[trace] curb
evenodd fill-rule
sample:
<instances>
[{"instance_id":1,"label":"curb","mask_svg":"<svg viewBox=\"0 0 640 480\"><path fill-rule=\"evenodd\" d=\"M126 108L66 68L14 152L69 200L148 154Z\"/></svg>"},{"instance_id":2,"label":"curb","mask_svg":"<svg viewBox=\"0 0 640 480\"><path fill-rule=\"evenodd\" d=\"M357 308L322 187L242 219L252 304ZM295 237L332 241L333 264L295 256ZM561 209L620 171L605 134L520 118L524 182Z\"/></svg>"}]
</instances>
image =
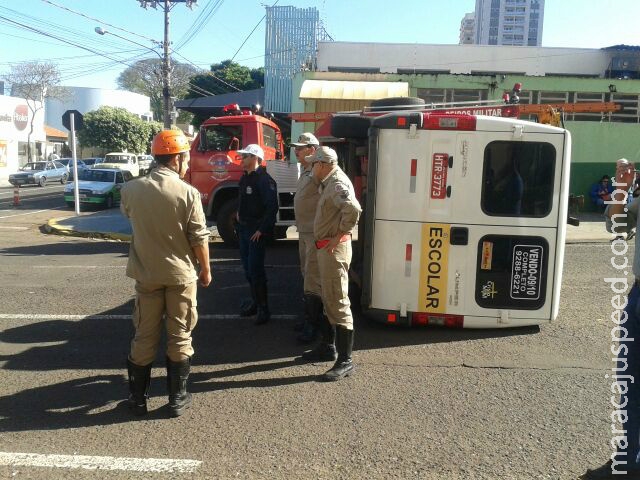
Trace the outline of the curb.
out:
<instances>
[{"instance_id":1,"label":"curb","mask_svg":"<svg viewBox=\"0 0 640 480\"><path fill-rule=\"evenodd\" d=\"M45 232L49 234L87 238L97 238L107 240L123 242L131 242L132 235L127 234L122 234L111 232L88 232L78 231L70 227L62 226L57 222L64 220L63 218L55 218L49 220L43 227Z\"/></svg>"},{"instance_id":2,"label":"curb","mask_svg":"<svg viewBox=\"0 0 640 480\"><path fill-rule=\"evenodd\" d=\"M130 243L132 239L132 235L112 232L87 232L75 230L74 228L61 225L57 222L67 219L65 218L54 218L49 220L42 227L45 233L50 234L64 236L69 236L94 239L101 239L105 240ZM220 237L211 233L209 243L214 243L222 240Z\"/></svg>"}]
</instances>

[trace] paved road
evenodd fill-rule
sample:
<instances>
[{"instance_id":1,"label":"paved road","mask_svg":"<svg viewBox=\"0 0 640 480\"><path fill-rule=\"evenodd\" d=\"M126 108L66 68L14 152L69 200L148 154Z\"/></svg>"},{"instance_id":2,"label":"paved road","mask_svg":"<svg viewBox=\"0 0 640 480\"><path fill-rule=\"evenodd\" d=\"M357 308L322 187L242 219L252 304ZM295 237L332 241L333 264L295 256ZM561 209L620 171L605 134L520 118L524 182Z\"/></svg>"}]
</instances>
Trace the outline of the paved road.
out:
<instances>
[{"instance_id":1,"label":"paved road","mask_svg":"<svg viewBox=\"0 0 640 480\"><path fill-rule=\"evenodd\" d=\"M151 413L145 420L133 420L119 404L127 390L123 368L132 329L126 317L132 309L133 282L124 276L127 244L41 235L37 225L47 213L0 219L0 453L0 464L30 452L45 464L71 462L125 469L95 473L80 469L0 466L0 478L72 479L79 478L253 478L533 479L573 479L608 459L610 395L605 373L609 367L610 297L602 278L612 274L608 244L570 245L567 251L562 305L559 322L539 329L488 331L383 328L358 319L355 356L357 375L332 385L315 381L328 365L297 365L292 359L303 350L294 341L292 316L299 312L301 291L294 242L280 242L269 253L270 296L278 319L261 329L234 315L246 290L236 250L212 244L214 286L199 292L200 321L195 336L196 351L191 387L195 394L193 407L181 419L166 419L162 359L159 353L152 384ZM168 468L172 473L149 473L154 469Z\"/></svg>"}]
</instances>

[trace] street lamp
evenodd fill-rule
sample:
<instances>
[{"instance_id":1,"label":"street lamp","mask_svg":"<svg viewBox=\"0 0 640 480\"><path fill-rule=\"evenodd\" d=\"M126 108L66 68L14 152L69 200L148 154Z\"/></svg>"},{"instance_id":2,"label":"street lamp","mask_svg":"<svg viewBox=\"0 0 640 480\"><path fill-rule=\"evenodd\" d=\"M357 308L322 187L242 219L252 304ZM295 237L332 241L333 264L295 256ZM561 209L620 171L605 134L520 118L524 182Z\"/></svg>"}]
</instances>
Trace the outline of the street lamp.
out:
<instances>
[{"instance_id":1,"label":"street lamp","mask_svg":"<svg viewBox=\"0 0 640 480\"><path fill-rule=\"evenodd\" d=\"M149 47L122 36L106 30L100 27L95 27L95 32L100 35L108 34L144 48L154 53L162 60L163 96L163 120L165 129L170 129L172 122L171 113L170 76L169 53L166 42L154 42L158 45L162 45L164 49L164 55Z\"/></svg>"}]
</instances>

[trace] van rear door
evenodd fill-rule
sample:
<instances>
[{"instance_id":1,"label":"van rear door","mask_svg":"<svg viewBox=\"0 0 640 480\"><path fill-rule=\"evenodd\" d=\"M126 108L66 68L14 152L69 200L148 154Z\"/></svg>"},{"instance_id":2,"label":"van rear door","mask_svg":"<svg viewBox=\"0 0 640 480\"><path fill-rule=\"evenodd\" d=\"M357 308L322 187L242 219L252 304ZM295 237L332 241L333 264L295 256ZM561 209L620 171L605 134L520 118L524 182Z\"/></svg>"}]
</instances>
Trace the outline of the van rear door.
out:
<instances>
[{"instance_id":1,"label":"van rear door","mask_svg":"<svg viewBox=\"0 0 640 480\"><path fill-rule=\"evenodd\" d=\"M367 203L367 232L372 231L369 262L365 261L364 303L374 310L463 315L465 327L480 327L537 324L557 316L566 218L570 140L565 130L521 121L478 117L474 130L417 130L414 134L398 128L374 128L371 145L369 190L372 196Z\"/></svg>"}]
</instances>

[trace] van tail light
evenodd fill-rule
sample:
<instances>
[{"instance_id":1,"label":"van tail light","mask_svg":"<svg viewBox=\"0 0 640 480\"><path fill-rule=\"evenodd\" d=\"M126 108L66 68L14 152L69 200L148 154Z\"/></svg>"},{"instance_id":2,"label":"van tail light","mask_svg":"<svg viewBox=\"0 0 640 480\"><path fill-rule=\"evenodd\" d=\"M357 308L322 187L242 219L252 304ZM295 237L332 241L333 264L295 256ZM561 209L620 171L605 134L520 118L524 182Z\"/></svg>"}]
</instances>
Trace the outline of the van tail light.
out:
<instances>
[{"instance_id":1,"label":"van tail light","mask_svg":"<svg viewBox=\"0 0 640 480\"><path fill-rule=\"evenodd\" d=\"M421 312L413 312L411 315L411 324L414 326L423 326L430 325L441 326L451 328L462 328L464 323L464 316L460 315L446 314L433 314Z\"/></svg>"},{"instance_id":2,"label":"van tail light","mask_svg":"<svg viewBox=\"0 0 640 480\"><path fill-rule=\"evenodd\" d=\"M425 114L426 120L423 127L428 130L449 130L472 131L476 131L476 117L472 115L461 114L449 115Z\"/></svg>"},{"instance_id":3,"label":"van tail light","mask_svg":"<svg viewBox=\"0 0 640 480\"><path fill-rule=\"evenodd\" d=\"M387 316L387 323L391 324L395 324L397 321L397 314L395 313L388 313Z\"/></svg>"}]
</instances>

